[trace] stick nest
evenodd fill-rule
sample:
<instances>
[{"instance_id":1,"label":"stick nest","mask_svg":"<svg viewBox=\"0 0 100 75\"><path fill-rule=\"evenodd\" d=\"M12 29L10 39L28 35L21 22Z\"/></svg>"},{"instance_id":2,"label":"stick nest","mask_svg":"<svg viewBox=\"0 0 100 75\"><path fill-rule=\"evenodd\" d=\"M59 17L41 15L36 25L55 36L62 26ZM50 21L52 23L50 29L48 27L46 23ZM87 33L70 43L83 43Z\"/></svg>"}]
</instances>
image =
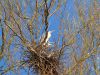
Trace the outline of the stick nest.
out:
<instances>
[{"instance_id":1,"label":"stick nest","mask_svg":"<svg viewBox=\"0 0 100 75\"><path fill-rule=\"evenodd\" d=\"M36 72L41 75L59 75L58 69L60 64L60 63L59 59L61 55L60 54L58 51L49 51L48 48L47 48L44 46L39 46L36 48L34 48L35 52L30 50L27 50L26 54L24 58L26 58L24 60L25 62L29 67L30 68Z\"/></svg>"}]
</instances>

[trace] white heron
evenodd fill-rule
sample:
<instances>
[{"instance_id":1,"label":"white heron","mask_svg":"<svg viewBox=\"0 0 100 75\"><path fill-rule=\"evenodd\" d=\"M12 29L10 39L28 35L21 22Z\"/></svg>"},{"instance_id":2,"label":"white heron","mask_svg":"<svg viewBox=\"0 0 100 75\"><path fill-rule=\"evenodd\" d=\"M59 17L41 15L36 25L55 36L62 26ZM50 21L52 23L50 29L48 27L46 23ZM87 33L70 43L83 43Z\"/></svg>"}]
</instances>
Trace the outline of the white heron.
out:
<instances>
[{"instance_id":1,"label":"white heron","mask_svg":"<svg viewBox=\"0 0 100 75\"><path fill-rule=\"evenodd\" d=\"M52 42L49 42L49 40L51 36L52 32L54 32L54 30L50 31L48 31L47 35L45 34L42 35L40 43L41 42L42 42L46 36L47 36L47 37L43 45L46 45L51 46L52 44Z\"/></svg>"}]
</instances>

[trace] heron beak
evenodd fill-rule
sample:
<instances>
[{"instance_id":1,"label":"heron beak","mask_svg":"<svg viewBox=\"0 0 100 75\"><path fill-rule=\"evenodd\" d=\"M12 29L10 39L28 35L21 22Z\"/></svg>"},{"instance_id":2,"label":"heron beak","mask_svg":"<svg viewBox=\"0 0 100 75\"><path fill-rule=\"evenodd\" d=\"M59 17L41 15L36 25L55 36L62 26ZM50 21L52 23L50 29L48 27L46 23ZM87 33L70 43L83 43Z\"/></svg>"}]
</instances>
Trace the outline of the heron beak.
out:
<instances>
[{"instance_id":1,"label":"heron beak","mask_svg":"<svg viewBox=\"0 0 100 75\"><path fill-rule=\"evenodd\" d=\"M55 31L56 30L52 30L51 33Z\"/></svg>"}]
</instances>

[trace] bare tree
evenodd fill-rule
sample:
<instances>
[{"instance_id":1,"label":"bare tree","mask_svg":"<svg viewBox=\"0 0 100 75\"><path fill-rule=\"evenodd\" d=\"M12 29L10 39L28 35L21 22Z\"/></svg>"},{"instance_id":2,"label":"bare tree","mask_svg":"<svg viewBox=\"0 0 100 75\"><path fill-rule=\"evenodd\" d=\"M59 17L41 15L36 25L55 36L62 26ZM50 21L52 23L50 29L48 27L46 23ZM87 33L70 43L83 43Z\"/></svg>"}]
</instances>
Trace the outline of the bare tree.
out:
<instances>
[{"instance_id":1,"label":"bare tree","mask_svg":"<svg viewBox=\"0 0 100 75\"><path fill-rule=\"evenodd\" d=\"M27 71L27 75L31 74L35 74L42 75L84 75L91 74L90 68L92 67L94 75L98 75L100 74L100 70L98 67L97 61L99 61L99 57L98 56L100 53L99 51L100 47L100 36L99 38L100 33L99 18L100 18L98 1L94 0L89 2L85 0L81 1L77 0L72 0L73 5L74 13L69 12L67 6L69 1L67 0L32 0L34 1L28 0L20 0L22 1L16 0L1 0L0 3L0 18L2 37L2 43L0 53L0 61L1 63L4 59L3 63L5 64L0 64L0 75L12 73L21 75L21 70L23 70ZM57 27L54 32L55 36L48 36L50 31L49 32L51 26ZM50 42L50 37L53 41L53 46L48 46ZM72 14L76 14L73 17ZM53 24L55 25L50 25Z\"/></svg>"}]
</instances>

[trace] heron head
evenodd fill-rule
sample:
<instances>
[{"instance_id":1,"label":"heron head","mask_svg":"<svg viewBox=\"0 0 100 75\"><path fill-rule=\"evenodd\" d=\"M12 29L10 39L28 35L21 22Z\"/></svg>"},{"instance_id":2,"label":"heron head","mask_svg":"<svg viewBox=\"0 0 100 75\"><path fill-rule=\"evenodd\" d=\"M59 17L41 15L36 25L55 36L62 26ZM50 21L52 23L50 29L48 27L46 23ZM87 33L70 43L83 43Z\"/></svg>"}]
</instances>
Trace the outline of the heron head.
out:
<instances>
[{"instance_id":1,"label":"heron head","mask_svg":"<svg viewBox=\"0 0 100 75\"><path fill-rule=\"evenodd\" d=\"M56 30L51 30L53 31L48 31L51 33L55 31Z\"/></svg>"}]
</instances>

